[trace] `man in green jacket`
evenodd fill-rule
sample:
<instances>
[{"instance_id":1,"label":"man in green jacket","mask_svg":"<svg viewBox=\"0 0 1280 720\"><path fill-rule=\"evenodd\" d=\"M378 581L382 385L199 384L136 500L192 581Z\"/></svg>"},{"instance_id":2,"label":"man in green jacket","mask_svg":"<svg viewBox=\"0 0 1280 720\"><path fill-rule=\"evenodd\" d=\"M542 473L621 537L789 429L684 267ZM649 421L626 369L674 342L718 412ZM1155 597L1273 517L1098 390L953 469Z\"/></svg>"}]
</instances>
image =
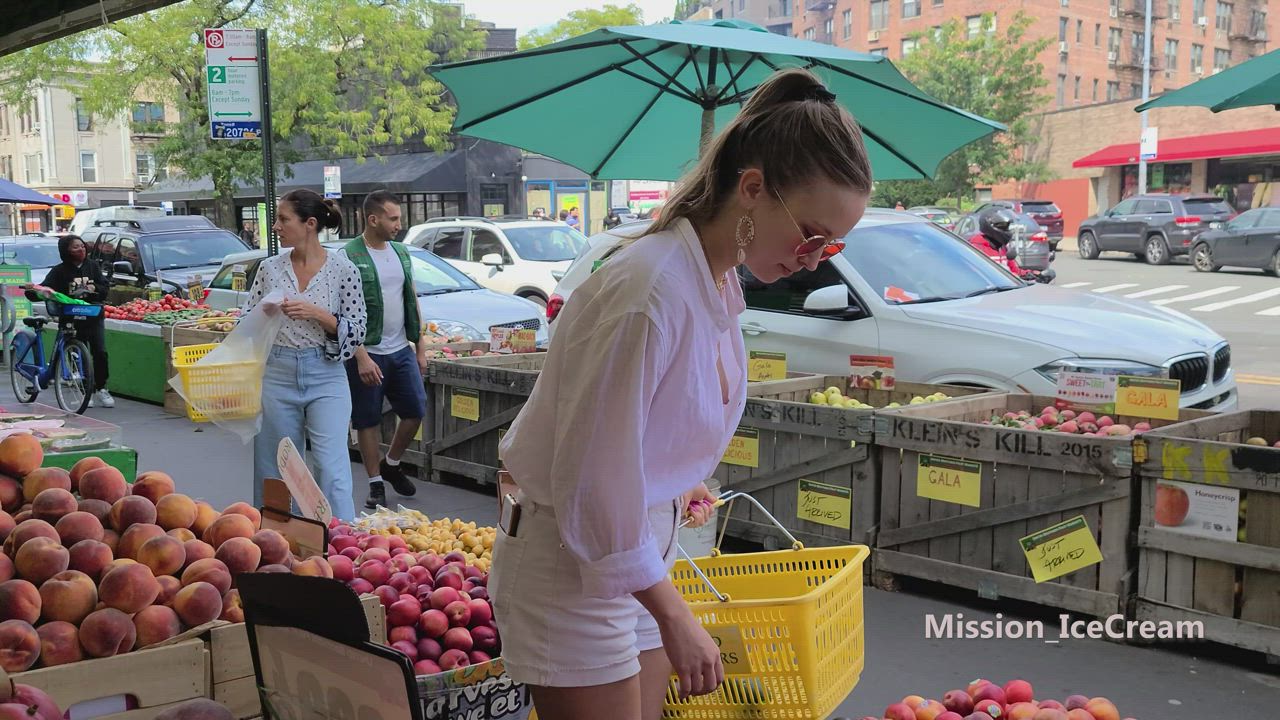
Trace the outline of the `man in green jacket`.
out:
<instances>
[{"instance_id":1,"label":"man in green jacket","mask_svg":"<svg viewBox=\"0 0 1280 720\"><path fill-rule=\"evenodd\" d=\"M406 477L399 463L402 454L421 426L427 406L423 376L427 363L427 348L422 333L409 255L402 243L390 242L401 230L401 212L398 198L383 189L367 195L363 207L366 225L364 233L347 244L343 251L360 272L368 315L368 327L365 341L347 365L352 403L352 424L357 432L360 451L370 484L366 507L386 506L385 479L398 494L410 496L417 492L412 481ZM381 454L382 406L385 398L399 420L385 458Z\"/></svg>"}]
</instances>

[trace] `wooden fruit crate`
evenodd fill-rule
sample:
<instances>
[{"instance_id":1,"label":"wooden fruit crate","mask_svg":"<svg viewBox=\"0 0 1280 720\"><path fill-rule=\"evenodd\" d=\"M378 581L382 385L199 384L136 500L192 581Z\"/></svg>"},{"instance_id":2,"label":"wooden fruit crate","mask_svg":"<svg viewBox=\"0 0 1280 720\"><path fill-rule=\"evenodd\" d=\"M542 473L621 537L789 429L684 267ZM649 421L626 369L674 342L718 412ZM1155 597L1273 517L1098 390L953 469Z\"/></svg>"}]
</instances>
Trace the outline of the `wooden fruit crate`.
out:
<instances>
[{"instance_id":1,"label":"wooden fruit crate","mask_svg":"<svg viewBox=\"0 0 1280 720\"><path fill-rule=\"evenodd\" d=\"M546 357L546 353L529 353L431 361L428 371L429 395L432 419L430 454L431 480L439 482L443 473L466 477L486 485L495 483L500 464L498 456L498 440L519 413L533 389ZM460 418L463 403L478 405L477 419Z\"/></svg>"},{"instance_id":2,"label":"wooden fruit crate","mask_svg":"<svg viewBox=\"0 0 1280 720\"><path fill-rule=\"evenodd\" d=\"M1137 542L1139 549L1139 577L1134 612L1139 620L1201 622L1205 639L1280 657L1280 448L1244 445L1250 437L1261 437L1273 443L1280 438L1280 411L1243 411L1200 419L1147 434L1135 447L1137 474L1141 489ZM1239 497L1239 518L1243 523L1243 540L1195 536L1163 527L1156 518L1157 487L1176 488L1171 482L1189 484L1181 490ZM1184 518L1182 527L1198 521L1194 513Z\"/></svg>"},{"instance_id":3,"label":"wooden fruit crate","mask_svg":"<svg viewBox=\"0 0 1280 720\"><path fill-rule=\"evenodd\" d=\"M894 390L848 389L848 377L796 374L789 379L751 383L738 431L754 437L735 437L734 446L748 448L753 441L758 446L756 468L722 461L715 474L722 490L749 492L801 541L811 545L871 544L879 509L878 479L871 447L873 410L840 408L809 403L810 394L836 386L846 396L880 408L895 402L906 404L916 397L942 392L953 398L984 393L984 389L900 382ZM773 524L747 502L732 508L726 534L772 547L784 540ZM740 451L726 454L745 459Z\"/></svg>"},{"instance_id":4,"label":"wooden fruit crate","mask_svg":"<svg viewBox=\"0 0 1280 720\"><path fill-rule=\"evenodd\" d=\"M1132 438L1102 437L1026 430L983 424L995 415L1026 410L1034 414L1055 403L1052 397L1000 393L963 399L943 405L906 408L877 414L874 448L880 457L881 511L873 565L879 582L893 585L893 576L911 577L975 590L984 598L1009 597L1099 617L1120 612L1133 578L1128 539L1132 525L1131 508ZM1046 583L1036 583L1018 539L1077 516L1083 516L1101 552L1103 561ZM980 464L980 498L978 508L918 496L917 482L921 456L946 456ZM1206 416L1203 411L1183 410L1181 420ZM1119 417L1115 421L1131 425L1143 419ZM1168 425L1168 421L1150 421L1153 426Z\"/></svg>"}]
</instances>

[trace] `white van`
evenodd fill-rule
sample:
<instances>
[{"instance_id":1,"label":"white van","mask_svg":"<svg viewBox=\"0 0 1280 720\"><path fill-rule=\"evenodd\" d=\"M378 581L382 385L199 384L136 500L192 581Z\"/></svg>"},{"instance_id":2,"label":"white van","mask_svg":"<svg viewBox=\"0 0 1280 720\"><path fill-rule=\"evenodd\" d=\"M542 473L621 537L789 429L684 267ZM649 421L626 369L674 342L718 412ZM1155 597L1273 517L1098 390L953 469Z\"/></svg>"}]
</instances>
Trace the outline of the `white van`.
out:
<instances>
[{"instance_id":1,"label":"white van","mask_svg":"<svg viewBox=\"0 0 1280 720\"><path fill-rule=\"evenodd\" d=\"M98 221L105 220L139 220L167 216L166 210L160 207L146 206L121 205L77 211L70 224L69 233L77 235L82 235Z\"/></svg>"}]
</instances>

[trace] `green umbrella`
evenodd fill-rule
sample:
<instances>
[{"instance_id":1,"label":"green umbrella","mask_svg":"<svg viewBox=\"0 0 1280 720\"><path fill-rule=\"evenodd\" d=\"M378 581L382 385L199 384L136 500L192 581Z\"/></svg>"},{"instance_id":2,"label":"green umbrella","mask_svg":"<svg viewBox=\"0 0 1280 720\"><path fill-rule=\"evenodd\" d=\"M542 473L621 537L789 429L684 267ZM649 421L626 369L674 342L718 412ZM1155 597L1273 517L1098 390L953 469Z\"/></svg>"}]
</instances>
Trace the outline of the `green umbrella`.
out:
<instances>
[{"instance_id":1,"label":"green umbrella","mask_svg":"<svg viewBox=\"0 0 1280 720\"><path fill-rule=\"evenodd\" d=\"M599 179L676 180L692 163L714 127L723 127L761 82L779 68L801 67L813 70L862 125L876 180L931 178L941 161L961 147L1005 128L999 124L941 103L913 86L886 58L769 33L759 26L737 21L709 21L606 28L540 48L498 57L459 62L436 68L432 73L450 90L458 106L454 132L503 143L558 159Z\"/></svg>"},{"instance_id":2,"label":"green umbrella","mask_svg":"<svg viewBox=\"0 0 1280 720\"><path fill-rule=\"evenodd\" d=\"M1178 106L1205 106L1215 113L1225 110L1254 106L1273 105L1280 111L1280 49L1255 58L1217 73L1174 91L1166 93L1137 107L1136 112L1152 108Z\"/></svg>"}]
</instances>

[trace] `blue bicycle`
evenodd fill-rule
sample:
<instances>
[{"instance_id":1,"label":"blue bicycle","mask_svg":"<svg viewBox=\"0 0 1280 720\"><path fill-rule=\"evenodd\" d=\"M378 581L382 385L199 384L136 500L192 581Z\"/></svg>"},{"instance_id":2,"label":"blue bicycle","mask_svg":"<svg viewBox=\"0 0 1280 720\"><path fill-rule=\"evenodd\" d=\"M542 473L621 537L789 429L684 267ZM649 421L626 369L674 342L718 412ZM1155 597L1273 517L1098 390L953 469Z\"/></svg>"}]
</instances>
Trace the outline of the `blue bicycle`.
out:
<instances>
[{"instance_id":1,"label":"blue bicycle","mask_svg":"<svg viewBox=\"0 0 1280 720\"><path fill-rule=\"evenodd\" d=\"M101 317L103 305L84 305L66 304L40 298L33 290L26 290L26 297L34 302L45 302L49 317L26 317L21 320L28 327L16 333L12 341L11 383L15 395L20 402L33 403L41 391L52 384L58 406L68 412L83 414L89 403L94 389L92 358L87 344L76 338L75 320ZM47 362L42 332L44 325L56 319L58 328L50 358Z\"/></svg>"}]
</instances>

